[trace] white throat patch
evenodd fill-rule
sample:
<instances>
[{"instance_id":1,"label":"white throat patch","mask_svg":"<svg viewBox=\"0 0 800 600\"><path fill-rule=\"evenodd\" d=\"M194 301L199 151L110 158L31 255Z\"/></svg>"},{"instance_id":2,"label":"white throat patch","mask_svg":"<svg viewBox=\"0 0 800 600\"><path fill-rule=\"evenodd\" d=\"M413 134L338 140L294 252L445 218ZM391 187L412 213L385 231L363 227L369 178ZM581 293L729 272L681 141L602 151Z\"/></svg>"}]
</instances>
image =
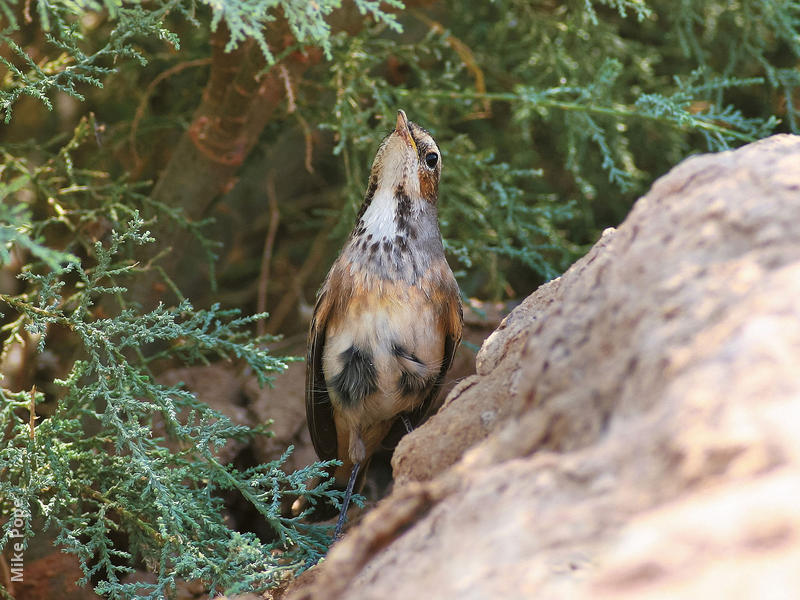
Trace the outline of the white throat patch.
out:
<instances>
[{"instance_id":1,"label":"white throat patch","mask_svg":"<svg viewBox=\"0 0 800 600\"><path fill-rule=\"evenodd\" d=\"M396 203L392 188L381 187L374 194L372 201L362 217L362 222L367 234L371 234L373 239L377 240L383 238L392 238L396 235L397 229L397 225L395 217L396 209Z\"/></svg>"},{"instance_id":2,"label":"white throat patch","mask_svg":"<svg viewBox=\"0 0 800 600\"><path fill-rule=\"evenodd\" d=\"M398 233L396 216L397 206L394 189L390 187L380 187L376 191L370 204L362 216L362 224L367 234L371 234L373 240L384 239L393 239ZM420 200L415 199L414 195L409 194L410 201L410 212L407 217L412 220L421 212Z\"/></svg>"}]
</instances>

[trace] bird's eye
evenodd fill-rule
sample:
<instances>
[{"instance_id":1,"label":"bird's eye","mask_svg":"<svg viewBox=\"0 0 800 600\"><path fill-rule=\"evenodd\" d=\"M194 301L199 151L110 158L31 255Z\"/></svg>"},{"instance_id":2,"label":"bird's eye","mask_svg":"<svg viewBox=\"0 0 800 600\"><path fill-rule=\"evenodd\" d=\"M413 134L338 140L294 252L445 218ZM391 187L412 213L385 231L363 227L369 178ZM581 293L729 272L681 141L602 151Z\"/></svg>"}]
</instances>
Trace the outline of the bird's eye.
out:
<instances>
[{"instance_id":1,"label":"bird's eye","mask_svg":"<svg viewBox=\"0 0 800 600\"><path fill-rule=\"evenodd\" d=\"M425 162L429 169L433 169L436 167L439 157L437 153L433 152L428 152L425 157Z\"/></svg>"}]
</instances>

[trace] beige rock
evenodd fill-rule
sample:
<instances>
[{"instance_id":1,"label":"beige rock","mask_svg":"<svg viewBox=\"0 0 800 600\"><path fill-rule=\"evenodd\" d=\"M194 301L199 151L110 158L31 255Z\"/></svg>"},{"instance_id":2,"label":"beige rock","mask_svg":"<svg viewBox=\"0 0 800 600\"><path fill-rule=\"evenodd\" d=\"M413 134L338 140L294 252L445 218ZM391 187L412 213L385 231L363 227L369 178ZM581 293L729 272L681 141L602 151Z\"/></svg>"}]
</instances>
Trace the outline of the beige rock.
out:
<instances>
[{"instance_id":1,"label":"beige rock","mask_svg":"<svg viewBox=\"0 0 800 600\"><path fill-rule=\"evenodd\" d=\"M436 598L440 599L547 598L797 598L800 594L800 394L800 136L776 136L731 152L689 158L657 182L617 230L607 230L592 250L560 278L541 287L505 319L477 356L477 374L456 386L437 415L402 441L394 456L397 487L332 549L325 561L295 582L285 597L296 599Z\"/></svg>"}]
</instances>

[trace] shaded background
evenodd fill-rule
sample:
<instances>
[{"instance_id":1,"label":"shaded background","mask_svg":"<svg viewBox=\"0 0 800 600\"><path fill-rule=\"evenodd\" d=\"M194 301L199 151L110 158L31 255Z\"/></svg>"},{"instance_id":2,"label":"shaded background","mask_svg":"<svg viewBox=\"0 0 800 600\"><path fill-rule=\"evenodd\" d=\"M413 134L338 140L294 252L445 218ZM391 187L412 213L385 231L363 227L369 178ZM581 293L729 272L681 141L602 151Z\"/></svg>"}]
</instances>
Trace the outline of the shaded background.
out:
<instances>
[{"instance_id":1,"label":"shaded background","mask_svg":"<svg viewBox=\"0 0 800 600\"><path fill-rule=\"evenodd\" d=\"M210 10L199 5L196 25L178 13L163 20L180 38L180 50L154 37L135 36L132 43L148 64L121 56L105 64L114 70L102 77L102 89L78 83L84 102L61 92L50 93L53 111L25 95L13 107L13 119L0 130L0 141L33 162L59 147L84 115L94 113L96 135L76 150L75 163L141 184L140 193L181 213L194 224L212 218L199 231L210 241L203 246L148 204L157 246L150 250L185 295L201 306L217 301L249 311L268 310L273 315L266 329L291 334L304 331L314 294L350 228L362 198L373 154L399 107L434 134L443 150L444 168L440 206L443 235L465 296L496 300L520 299L542 282L559 274L607 226L617 224L646 185L688 154L738 144L758 134L791 129L798 45L792 35L792 8L763 3L667 2L493 2L470 4L425 1L407 3L404 10L388 8L402 27L401 33L363 16L350 3L330 15L329 57L318 48L299 44L279 11L265 36L279 62L268 67L256 39L243 39L232 52L225 52L231 32L223 23L209 31ZM14 6L21 29L11 37L40 65L58 56L35 15L29 20ZM76 21L84 32L83 49L100 48L118 22L102 11L85 13ZM176 301L164 286L149 280L137 285L136 299L146 304ZM209 255L216 254L216 288L209 285ZM709 132L686 118L695 114L719 130ZM15 64L21 62L6 45L2 53ZM46 198L37 198L37 211L47 212ZM773 114L784 119L780 126L767 121Z\"/></svg>"}]
</instances>

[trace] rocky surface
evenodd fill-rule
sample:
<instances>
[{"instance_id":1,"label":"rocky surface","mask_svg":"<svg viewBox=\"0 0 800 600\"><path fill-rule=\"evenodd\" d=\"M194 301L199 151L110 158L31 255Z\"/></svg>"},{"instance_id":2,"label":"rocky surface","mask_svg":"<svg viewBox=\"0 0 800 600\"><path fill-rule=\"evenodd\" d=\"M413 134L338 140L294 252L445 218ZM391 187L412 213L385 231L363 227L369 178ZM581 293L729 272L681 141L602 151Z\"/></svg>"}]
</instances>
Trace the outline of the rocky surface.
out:
<instances>
[{"instance_id":1,"label":"rocky surface","mask_svg":"<svg viewBox=\"0 0 800 600\"><path fill-rule=\"evenodd\" d=\"M477 359L477 374L457 384L442 408L426 425L404 438L394 455L395 489L336 544L324 562L303 574L283 596L289 599L482 598L794 598L800 589L800 382L800 137L776 136L731 152L689 158L655 183L618 228L607 230L591 251L560 278L539 288L486 340Z\"/></svg>"}]
</instances>

